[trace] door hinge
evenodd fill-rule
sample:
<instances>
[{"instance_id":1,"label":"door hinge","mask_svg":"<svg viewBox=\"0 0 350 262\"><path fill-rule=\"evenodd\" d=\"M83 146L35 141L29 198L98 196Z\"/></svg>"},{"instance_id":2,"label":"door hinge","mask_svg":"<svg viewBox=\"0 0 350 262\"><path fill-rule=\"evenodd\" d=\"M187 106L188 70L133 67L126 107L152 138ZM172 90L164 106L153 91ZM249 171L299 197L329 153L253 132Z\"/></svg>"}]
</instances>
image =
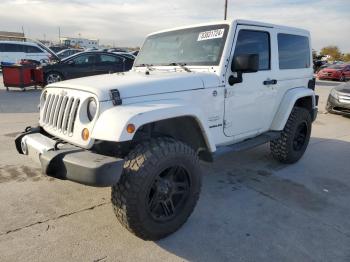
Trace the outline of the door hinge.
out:
<instances>
[{"instance_id":1,"label":"door hinge","mask_svg":"<svg viewBox=\"0 0 350 262\"><path fill-rule=\"evenodd\" d=\"M231 122L229 122L226 120L224 120L223 123L223 127L226 128L227 128L231 126Z\"/></svg>"},{"instance_id":2,"label":"door hinge","mask_svg":"<svg viewBox=\"0 0 350 262\"><path fill-rule=\"evenodd\" d=\"M227 98L227 89L225 87L224 92L224 98Z\"/></svg>"}]
</instances>

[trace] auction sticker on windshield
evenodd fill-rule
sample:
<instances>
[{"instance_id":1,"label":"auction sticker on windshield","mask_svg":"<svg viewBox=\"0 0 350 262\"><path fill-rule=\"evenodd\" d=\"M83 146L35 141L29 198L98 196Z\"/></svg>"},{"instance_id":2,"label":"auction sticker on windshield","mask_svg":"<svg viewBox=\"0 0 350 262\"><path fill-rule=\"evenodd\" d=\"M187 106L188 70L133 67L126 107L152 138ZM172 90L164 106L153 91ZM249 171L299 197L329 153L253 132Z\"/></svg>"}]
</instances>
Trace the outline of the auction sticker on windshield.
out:
<instances>
[{"instance_id":1,"label":"auction sticker on windshield","mask_svg":"<svg viewBox=\"0 0 350 262\"><path fill-rule=\"evenodd\" d=\"M210 40L208 39L222 38L224 34L225 29L217 29L213 30L201 32L199 34L197 41Z\"/></svg>"}]
</instances>

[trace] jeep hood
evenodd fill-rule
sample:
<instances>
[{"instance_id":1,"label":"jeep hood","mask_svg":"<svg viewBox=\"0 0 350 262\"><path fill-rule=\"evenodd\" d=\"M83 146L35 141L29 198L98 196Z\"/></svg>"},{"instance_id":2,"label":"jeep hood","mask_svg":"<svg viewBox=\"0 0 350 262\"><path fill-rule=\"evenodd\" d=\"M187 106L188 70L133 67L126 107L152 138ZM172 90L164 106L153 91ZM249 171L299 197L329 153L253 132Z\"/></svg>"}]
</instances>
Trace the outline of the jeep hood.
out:
<instances>
[{"instance_id":1,"label":"jeep hood","mask_svg":"<svg viewBox=\"0 0 350 262\"><path fill-rule=\"evenodd\" d=\"M144 72L138 72L133 70L128 72L120 73L107 74L89 77L80 78L72 80L64 81L48 85L48 88L53 87L65 88L81 90L93 93L97 95L100 101L105 101L110 100L109 90L118 89L122 99L150 95L192 90L213 87L217 87L219 84L219 77L213 73L191 72L173 72L156 70L152 71L148 74Z\"/></svg>"}]
</instances>

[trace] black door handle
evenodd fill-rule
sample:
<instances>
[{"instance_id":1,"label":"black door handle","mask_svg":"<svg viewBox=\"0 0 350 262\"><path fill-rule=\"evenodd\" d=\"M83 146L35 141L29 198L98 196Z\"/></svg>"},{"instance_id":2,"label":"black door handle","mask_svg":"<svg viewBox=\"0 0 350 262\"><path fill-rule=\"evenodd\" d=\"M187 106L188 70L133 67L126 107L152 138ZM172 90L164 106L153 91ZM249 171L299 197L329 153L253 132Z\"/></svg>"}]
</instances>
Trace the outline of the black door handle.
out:
<instances>
[{"instance_id":1,"label":"black door handle","mask_svg":"<svg viewBox=\"0 0 350 262\"><path fill-rule=\"evenodd\" d=\"M274 80L266 80L262 83L265 85L273 85L277 84L277 80L273 79Z\"/></svg>"}]
</instances>

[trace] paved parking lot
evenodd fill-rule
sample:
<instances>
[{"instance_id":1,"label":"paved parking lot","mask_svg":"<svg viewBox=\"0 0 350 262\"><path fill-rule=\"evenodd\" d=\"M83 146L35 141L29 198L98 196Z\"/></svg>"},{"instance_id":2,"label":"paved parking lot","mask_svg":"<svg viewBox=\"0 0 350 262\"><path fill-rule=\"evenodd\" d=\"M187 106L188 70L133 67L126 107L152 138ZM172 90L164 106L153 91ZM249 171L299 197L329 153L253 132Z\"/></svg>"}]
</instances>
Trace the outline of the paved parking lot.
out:
<instances>
[{"instance_id":1,"label":"paved parking lot","mask_svg":"<svg viewBox=\"0 0 350 262\"><path fill-rule=\"evenodd\" d=\"M27 158L16 154L13 142L14 136L26 126L38 122L37 105L40 91L30 90L23 92L14 89L7 92L0 86L0 261L181 261L185 260L196 261L350 261L350 118L324 113L324 107L329 91L337 82L322 82L317 85L317 92L320 96L320 113L313 127L311 142L305 155L297 164L288 166L277 163L270 157L268 146L264 145L252 150L225 156L213 164L203 164L203 186L200 200L192 216L180 230L166 239L156 242L146 242L133 236L118 223L112 211L109 188L91 188L42 176L38 167Z\"/></svg>"}]
</instances>

